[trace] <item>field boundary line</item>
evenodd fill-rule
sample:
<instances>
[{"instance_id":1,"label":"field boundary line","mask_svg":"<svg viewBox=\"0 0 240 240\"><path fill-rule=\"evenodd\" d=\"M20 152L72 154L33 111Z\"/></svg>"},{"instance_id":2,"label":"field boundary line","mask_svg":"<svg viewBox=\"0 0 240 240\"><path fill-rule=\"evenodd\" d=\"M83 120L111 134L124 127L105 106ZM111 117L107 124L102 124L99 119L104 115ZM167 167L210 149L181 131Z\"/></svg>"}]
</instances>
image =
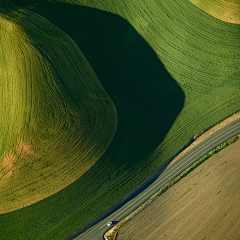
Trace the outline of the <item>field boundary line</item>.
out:
<instances>
[{"instance_id":1,"label":"field boundary line","mask_svg":"<svg viewBox=\"0 0 240 240\"><path fill-rule=\"evenodd\" d=\"M202 163L212 156L233 143L240 139L240 135L238 135L219 145L190 166L179 175L172 180L163 187L156 193L147 200L142 204L134 211L122 220L116 225L105 233L104 235L104 239L107 240L117 240L117 235L121 227L123 226L132 219L149 205L165 192L172 186L186 176L197 167Z\"/></svg>"},{"instance_id":2,"label":"field boundary line","mask_svg":"<svg viewBox=\"0 0 240 240\"><path fill-rule=\"evenodd\" d=\"M190 139L189 143L177 152L171 157L161 166L142 182L137 186L133 189L104 210L91 220L73 233L64 240L73 240L85 232L105 218L118 209L125 203L131 199L133 195L137 193L152 181L170 165L189 150L201 142L204 135L210 133L209 135L211 135L215 132L225 127L225 126L238 119L240 119L240 110L239 110L217 122L200 133ZM214 129L218 127L220 128L212 132L212 129Z\"/></svg>"}]
</instances>

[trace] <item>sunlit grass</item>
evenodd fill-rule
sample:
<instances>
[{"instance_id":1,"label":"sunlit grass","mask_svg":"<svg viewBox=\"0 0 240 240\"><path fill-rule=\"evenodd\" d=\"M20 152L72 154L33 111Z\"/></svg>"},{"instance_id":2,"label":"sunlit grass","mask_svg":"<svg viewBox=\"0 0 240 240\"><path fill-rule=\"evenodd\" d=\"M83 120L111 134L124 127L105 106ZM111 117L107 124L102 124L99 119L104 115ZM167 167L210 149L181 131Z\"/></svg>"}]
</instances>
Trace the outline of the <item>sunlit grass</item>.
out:
<instances>
[{"instance_id":1,"label":"sunlit grass","mask_svg":"<svg viewBox=\"0 0 240 240\"><path fill-rule=\"evenodd\" d=\"M239 58L240 54L239 29L236 25L223 22L212 17L187 0L168 1L122 0L91 1L87 0L58 1L14 0L13 2L38 13L70 36L83 53L103 86L116 106L118 118L118 128L110 145L100 160L75 182L55 195L29 207L0 216L1 225L5 230L0 237L12 239L17 235L21 239L64 239L124 194L133 188L184 146L192 137L240 108L239 81ZM89 100L89 95L77 95L74 87L67 81L66 89L81 102ZM40 139L47 131L40 131L47 126L43 123L36 133ZM63 135L58 144L72 141L70 135ZM63 143L55 153L61 155L67 150ZM68 72L63 65L58 66L61 61L56 61L59 70L64 75ZM74 103L70 96L66 111L72 110ZM76 129L70 127L65 134L76 134ZM33 38L27 27L23 25L24 32ZM36 37L44 36L44 25ZM98 114L100 105L93 105ZM105 115L99 114L100 119L105 121ZM65 58L62 63L66 64L70 60ZM113 115L109 122L116 121ZM97 144L95 149L102 150ZM107 129L102 132L114 132ZM15 139L9 135L9 141ZM51 160L54 155L47 155ZM52 55L56 59L60 55ZM20 26L23 19L19 19ZM27 121L22 119L23 125ZM69 173L63 170L64 175ZM74 55L75 49L70 55ZM44 52L39 55L44 56ZM111 102L109 108L112 109Z\"/></svg>"},{"instance_id":2,"label":"sunlit grass","mask_svg":"<svg viewBox=\"0 0 240 240\"><path fill-rule=\"evenodd\" d=\"M44 19L14 6L7 7L3 4L0 15L1 33L0 37L1 45L0 61L1 65L1 99L0 104L1 114L0 118L1 132L0 138L1 150L0 180L1 188L0 213L12 211L39 201L57 192L79 178L98 160L108 147L115 133L117 120L115 108L111 100L101 85L95 74L82 53L68 36Z\"/></svg>"}]
</instances>

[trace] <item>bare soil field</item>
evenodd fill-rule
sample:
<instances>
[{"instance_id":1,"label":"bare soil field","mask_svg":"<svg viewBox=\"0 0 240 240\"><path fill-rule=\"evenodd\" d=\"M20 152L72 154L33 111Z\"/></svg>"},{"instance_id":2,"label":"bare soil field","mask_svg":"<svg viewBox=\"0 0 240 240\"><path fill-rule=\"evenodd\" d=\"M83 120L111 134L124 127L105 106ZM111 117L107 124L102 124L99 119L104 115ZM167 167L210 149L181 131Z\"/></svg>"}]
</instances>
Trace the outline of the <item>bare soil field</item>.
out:
<instances>
[{"instance_id":1,"label":"bare soil field","mask_svg":"<svg viewBox=\"0 0 240 240\"><path fill-rule=\"evenodd\" d=\"M239 156L240 142L239 140L228 147L224 149L210 158L172 187L140 213L132 220L121 228L118 234L117 240L166 239L240 239L240 201L240 178L239 174L240 166Z\"/></svg>"}]
</instances>

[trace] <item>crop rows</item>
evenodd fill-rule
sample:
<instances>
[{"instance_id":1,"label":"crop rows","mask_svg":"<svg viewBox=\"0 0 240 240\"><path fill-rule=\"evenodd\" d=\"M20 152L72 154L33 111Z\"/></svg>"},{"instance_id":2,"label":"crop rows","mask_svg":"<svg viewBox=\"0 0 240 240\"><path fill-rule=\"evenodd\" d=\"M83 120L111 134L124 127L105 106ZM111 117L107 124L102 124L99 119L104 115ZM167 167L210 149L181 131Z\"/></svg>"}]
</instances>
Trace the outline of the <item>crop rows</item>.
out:
<instances>
[{"instance_id":1,"label":"crop rows","mask_svg":"<svg viewBox=\"0 0 240 240\"><path fill-rule=\"evenodd\" d=\"M4 34L3 47L1 56L12 57L13 53L8 54L14 49L18 59L18 63L10 62L14 67L10 71L7 67L3 69L6 75L2 87L2 94L3 104L7 105L3 118L9 115L10 120L14 120L17 127L13 128L4 118L1 125L3 130L13 132L9 143L2 139L1 189L1 213L9 212L36 202L45 198L57 192L77 179L82 175L96 162L106 149L115 133L116 123L116 113L113 105L83 55L69 37L53 26L39 17L24 11L12 13L2 10L1 15L2 21L5 22L3 36ZM39 26L45 27L45 31L39 30ZM13 101L8 98L11 93ZM8 112L17 114L13 116ZM11 30L8 25L12 26Z\"/></svg>"},{"instance_id":2,"label":"crop rows","mask_svg":"<svg viewBox=\"0 0 240 240\"><path fill-rule=\"evenodd\" d=\"M12 0L17 4L36 12L48 20L72 38L75 44L61 39L62 35L55 30L56 34L48 38L48 24L42 18L40 22L35 15L27 14L28 28L21 17L12 16L22 27L22 34L29 39L27 46L38 53L39 59L32 58L31 63L43 68L45 85L41 86L34 83L32 92L40 91L56 105L56 124L49 121L47 125L52 123L51 141L47 141L47 131L39 131L47 127L43 116L52 114L51 108L45 111L45 106L50 106L43 99L37 112L33 112L35 121L41 122L41 127L35 132L33 126L28 131L33 140L26 139L28 144L38 143L34 149L39 154L43 154L43 162L50 179L54 181L56 176L50 175L54 169L66 177L74 173L76 181L54 195L28 207L0 216L0 223L6 231L1 233L0 238L17 236L21 239L64 239L142 181L170 157L181 149L192 137L240 108L239 93L239 63L240 59L239 26L218 20L205 13L187 0L166 1L142 0L116 0L92 1L86 0L26 1ZM109 101L105 104L89 102L89 95L93 94L91 99L107 99L103 92L100 98L88 91L86 84L97 77L116 106L118 123L116 132L112 141L108 148L111 138L106 135L104 149L100 149L101 134L107 133L113 137L115 118L115 112ZM91 72L89 65L82 64L79 68L77 63L83 59L80 51L75 53L77 44L95 72L87 76L85 69ZM74 159L84 155L82 146L89 156L83 164ZM69 78L67 66L76 78L74 81L64 81ZM81 80L88 79L87 83L81 87L76 82L79 76ZM60 164L51 160L56 156L60 159L68 159ZM90 169L82 176L76 174L82 168ZM95 144L93 152L90 144L84 148L85 142ZM86 132L75 131L83 125ZM95 89L94 80L89 89ZM95 158L96 153L99 157L104 152L101 158ZM30 67L30 76L34 75ZM95 157L94 166L91 157ZM15 234L9 234L14 228ZM73 120L80 118L79 123ZM24 125L27 119L22 119ZM49 151L55 146L55 151Z\"/></svg>"}]
</instances>

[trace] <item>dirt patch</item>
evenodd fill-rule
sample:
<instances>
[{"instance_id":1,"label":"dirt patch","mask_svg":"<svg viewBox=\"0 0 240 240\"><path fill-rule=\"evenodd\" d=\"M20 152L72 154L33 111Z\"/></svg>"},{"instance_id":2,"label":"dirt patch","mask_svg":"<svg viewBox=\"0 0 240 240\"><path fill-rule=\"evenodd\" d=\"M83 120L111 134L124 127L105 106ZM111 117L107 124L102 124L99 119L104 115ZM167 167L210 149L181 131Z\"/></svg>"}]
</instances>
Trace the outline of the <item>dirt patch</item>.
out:
<instances>
[{"instance_id":1,"label":"dirt patch","mask_svg":"<svg viewBox=\"0 0 240 240\"><path fill-rule=\"evenodd\" d=\"M197 145L211 135L219 130L223 128L229 124L239 119L240 119L240 112L237 113L221 122L213 127L212 128L196 137L195 141L188 147L175 157L168 166L169 166L175 162L188 151Z\"/></svg>"},{"instance_id":2,"label":"dirt patch","mask_svg":"<svg viewBox=\"0 0 240 240\"><path fill-rule=\"evenodd\" d=\"M16 159L16 155L15 157L14 154L9 154L5 156L2 161L2 168L5 168L10 164L14 163Z\"/></svg>"},{"instance_id":3,"label":"dirt patch","mask_svg":"<svg viewBox=\"0 0 240 240\"><path fill-rule=\"evenodd\" d=\"M240 162L239 152L240 146L240 140L227 147L210 158L172 187L147 207L132 220L120 229L117 240L129 239L133 240L162 239L240 239L240 205L239 201L240 197L240 176L239 178Z\"/></svg>"},{"instance_id":4,"label":"dirt patch","mask_svg":"<svg viewBox=\"0 0 240 240\"><path fill-rule=\"evenodd\" d=\"M17 161L18 158L19 160L19 157L24 158L26 155L33 156L37 157L38 155L31 149L31 145L30 145L26 143L21 139L20 138L17 142L16 146L9 153L4 156L1 162L1 167L0 178L1 180L12 177L13 169Z\"/></svg>"},{"instance_id":5,"label":"dirt patch","mask_svg":"<svg viewBox=\"0 0 240 240\"><path fill-rule=\"evenodd\" d=\"M29 161L28 157L35 157L33 158L38 157L38 154L33 151L31 145L26 143L21 139L19 139L15 145L9 153L4 156L3 157L0 166L0 176L1 186L0 193L6 189L8 188L12 188L12 185L16 184L15 183L15 181L18 176L18 172L16 168L18 165L25 161ZM6 212L2 212L5 207L6 210L6 207L1 206L0 213L1 214ZM8 203L8 207L12 205L13 205L12 201L11 203Z\"/></svg>"},{"instance_id":6,"label":"dirt patch","mask_svg":"<svg viewBox=\"0 0 240 240\"><path fill-rule=\"evenodd\" d=\"M32 149L31 150L31 145L28 144L21 139L19 139L17 143L16 150L17 153L20 154L24 153L30 155L34 155L34 156L36 155Z\"/></svg>"},{"instance_id":7,"label":"dirt patch","mask_svg":"<svg viewBox=\"0 0 240 240\"><path fill-rule=\"evenodd\" d=\"M4 183L6 183L6 180L10 178L11 177L13 172L14 164L15 163L17 158L16 157L14 154L10 153L8 154L4 157L2 161L1 168L2 169L0 173L1 186L3 187Z\"/></svg>"}]
</instances>

